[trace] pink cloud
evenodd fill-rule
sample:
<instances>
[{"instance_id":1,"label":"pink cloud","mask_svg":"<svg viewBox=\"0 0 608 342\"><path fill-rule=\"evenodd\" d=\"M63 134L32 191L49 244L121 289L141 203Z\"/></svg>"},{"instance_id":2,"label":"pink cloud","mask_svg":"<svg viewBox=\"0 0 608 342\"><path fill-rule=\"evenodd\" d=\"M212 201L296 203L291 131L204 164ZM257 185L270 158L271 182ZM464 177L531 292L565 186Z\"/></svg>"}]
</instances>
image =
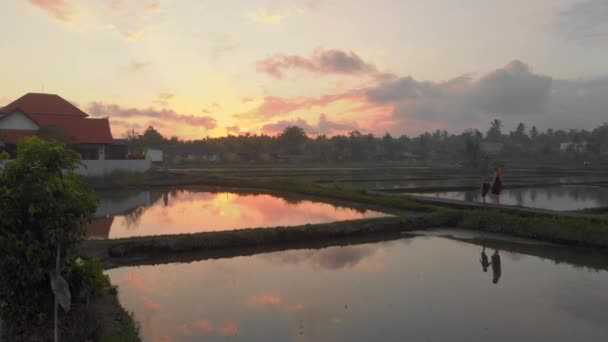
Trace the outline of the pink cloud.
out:
<instances>
[{"instance_id":1,"label":"pink cloud","mask_svg":"<svg viewBox=\"0 0 608 342\"><path fill-rule=\"evenodd\" d=\"M193 335L193 331L191 326L189 324L183 323L178 326L178 329L182 335L188 336L192 336Z\"/></svg>"},{"instance_id":2,"label":"pink cloud","mask_svg":"<svg viewBox=\"0 0 608 342\"><path fill-rule=\"evenodd\" d=\"M354 52L347 52L339 50L331 50L317 49L311 56L305 57L294 55L276 54L264 60L256 62L256 68L258 72L265 73L277 79L282 79L286 70L301 70L322 75L333 74L374 74L378 72L375 66L366 62Z\"/></svg>"},{"instance_id":3,"label":"pink cloud","mask_svg":"<svg viewBox=\"0 0 608 342\"><path fill-rule=\"evenodd\" d=\"M194 325L196 329L200 332L205 333L209 333L213 331L213 326L211 322L207 320L197 320Z\"/></svg>"},{"instance_id":4,"label":"pink cloud","mask_svg":"<svg viewBox=\"0 0 608 342\"><path fill-rule=\"evenodd\" d=\"M299 118L292 120L282 120L277 122L264 125L261 130L263 134L274 135L281 133L286 127L293 126L297 126L303 128L306 133L311 134L317 134L330 135L341 134L359 129L358 125L355 123L347 123L335 122L328 119L326 114L320 114L318 122L316 125L309 124L306 120Z\"/></svg>"},{"instance_id":5,"label":"pink cloud","mask_svg":"<svg viewBox=\"0 0 608 342\"><path fill-rule=\"evenodd\" d=\"M162 109L160 110L152 108L145 109L131 108L127 108L114 104L107 104L100 102L92 102L87 107L87 111L94 116L99 117L110 117L124 124L126 120L133 121L137 123L147 119L149 123L155 123L154 126L166 126L169 124L178 124L194 126L209 130L215 128L217 124L215 119L209 116L198 116L178 113L171 109Z\"/></svg>"},{"instance_id":6,"label":"pink cloud","mask_svg":"<svg viewBox=\"0 0 608 342\"><path fill-rule=\"evenodd\" d=\"M28 0L30 4L39 8L55 19L65 22L71 22L72 18L73 11L70 5L64 0Z\"/></svg>"},{"instance_id":7,"label":"pink cloud","mask_svg":"<svg viewBox=\"0 0 608 342\"><path fill-rule=\"evenodd\" d=\"M153 313L156 313L160 311L161 309L161 305L158 303L151 301L147 301L144 305L145 312L146 311Z\"/></svg>"},{"instance_id":8,"label":"pink cloud","mask_svg":"<svg viewBox=\"0 0 608 342\"><path fill-rule=\"evenodd\" d=\"M267 119L277 116L282 116L300 110L308 110L315 107L324 107L336 102L343 101L353 101L351 102L365 101L365 94L357 89L342 93L325 95L317 98L308 97L286 98L271 96L264 98L264 102L256 109L252 112L236 115L237 118L253 118L258 119L263 118Z\"/></svg>"},{"instance_id":9,"label":"pink cloud","mask_svg":"<svg viewBox=\"0 0 608 342\"><path fill-rule=\"evenodd\" d=\"M218 332L220 336L227 337L234 337L239 335L240 331L239 327L238 326L235 322L229 321L231 322L226 322L222 324L218 327Z\"/></svg>"},{"instance_id":10,"label":"pink cloud","mask_svg":"<svg viewBox=\"0 0 608 342\"><path fill-rule=\"evenodd\" d=\"M254 296L249 298L248 303L249 306L262 309L272 308L276 308L280 307L283 303L281 297L272 295L262 295L258 296Z\"/></svg>"}]
</instances>

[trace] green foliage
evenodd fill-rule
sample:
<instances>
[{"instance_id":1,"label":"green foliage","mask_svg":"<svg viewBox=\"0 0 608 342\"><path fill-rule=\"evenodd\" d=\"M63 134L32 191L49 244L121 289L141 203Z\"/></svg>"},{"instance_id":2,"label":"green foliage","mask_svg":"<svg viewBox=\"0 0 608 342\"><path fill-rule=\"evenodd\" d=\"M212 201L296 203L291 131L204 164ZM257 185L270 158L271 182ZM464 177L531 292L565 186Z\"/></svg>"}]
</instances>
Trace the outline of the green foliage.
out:
<instances>
[{"instance_id":1,"label":"green foliage","mask_svg":"<svg viewBox=\"0 0 608 342\"><path fill-rule=\"evenodd\" d=\"M503 125L501 120L496 119L492 121L491 126L487 133L486 138L491 141L500 141L502 135L502 131Z\"/></svg>"},{"instance_id":2,"label":"green foliage","mask_svg":"<svg viewBox=\"0 0 608 342\"><path fill-rule=\"evenodd\" d=\"M144 147L157 147L161 146L165 143L165 139L156 129L151 126L149 126L144 132L141 136L141 141Z\"/></svg>"},{"instance_id":3,"label":"green foliage","mask_svg":"<svg viewBox=\"0 0 608 342\"><path fill-rule=\"evenodd\" d=\"M134 155L143 155L145 151L145 146L144 148L142 138L139 133L132 129L128 131L124 134L124 139L126 140L129 154Z\"/></svg>"},{"instance_id":4,"label":"green foliage","mask_svg":"<svg viewBox=\"0 0 608 342\"><path fill-rule=\"evenodd\" d=\"M109 277L104 272L104 268L102 263L98 258L85 260L79 259L76 260L75 265L72 271L71 283L75 286L79 288L78 292L82 295L91 296L106 294L110 287L111 286Z\"/></svg>"},{"instance_id":5,"label":"green foliage","mask_svg":"<svg viewBox=\"0 0 608 342\"><path fill-rule=\"evenodd\" d=\"M461 217L459 225L464 228L476 229L537 239L562 243L604 247L608 246L608 220L602 217L580 216L524 216L505 213L493 210L470 210L460 212Z\"/></svg>"},{"instance_id":6,"label":"green foliage","mask_svg":"<svg viewBox=\"0 0 608 342\"><path fill-rule=\"evenodd\" d=\"M305 143L308 139L305 132L301 127L295 126L289 126L283 131L281 135L277 138L280 145L286 152L291 153L298 153L302 152Z\"/></svg>"},{"instance_id":7,"label":"green foliage","mask_svg":"<svg viewBox=\"0 0 608 342\"><path fill-rule=\"evenodd\" d=\"M474 168L480 167L480 161L482 153L480 146L480 138L472 131L468 131L470 132L465 132L465 155L467 166Z\"/></svg>"},{"instance_id":8,"label":"green foliage","mask_svg":"<svg viewBox=\"0 0 608 342\"><path fill-rule=\"evenodd\" d=\"M101 342L141 342L140 333L140 327L131 313L121 310L117 317L114 318L118 325L116 331L109 332L101 337Z\"/></svg>"},{"instance_id":9,"label":"green foliage","mask_svg":"<svg viewBox=\"0 0 608 342\"><path fill-rule=\"evenodd\" d=\"M79 155L65 148L62 144L54 142L45 142L39 138L33 137L24 140L18 144L16 160L5 163L0 175L0 249L3 254L0 260L0 302L0 317L6 321L10 320L17 329L28 329L29 324L42 324L52 317L53 296L49 282L49 272L54 271L57 246L61 246L62 256L62 268L68 279L76 257L76 245L85 237L85 226L93 217L97 203L95 195L73 171L79 166Z\"/></svg>"}]
</instances>

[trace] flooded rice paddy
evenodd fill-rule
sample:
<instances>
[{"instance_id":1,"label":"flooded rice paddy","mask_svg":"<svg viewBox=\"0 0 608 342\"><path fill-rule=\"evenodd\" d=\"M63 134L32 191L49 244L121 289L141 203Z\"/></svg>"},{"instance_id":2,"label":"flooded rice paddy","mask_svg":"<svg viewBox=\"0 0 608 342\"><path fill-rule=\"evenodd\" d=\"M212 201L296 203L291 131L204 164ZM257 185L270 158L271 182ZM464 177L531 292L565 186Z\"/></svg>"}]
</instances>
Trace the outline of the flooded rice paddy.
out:
<instances>
[{"instance_id":1,"label":"flooded rice paddy","mask_svg":"<svg viewBox=\"0 0 608 342\"><path fill-rule=\"evenodd\" d=\"M119 286L120 301L126 309L133 312L141 325L144 341L488 341L598 341L608 336L608 291L608 263L605 255L519 240L502 240L493 236L480 237L475 234L447 230L429 233L425 236L407 236L382 242L317 249L292 250L225 259L198 261L193 263L121 268L108 271L113 283Z\"/></svg>"},{"instance_id":2,"label":"flooded rice paddy","mask_svg":"<svg viewBox=\"0 0 608 342\"><path fill-rule=\"evenodd\" d=\"M205 173L263 178L292 178L316 183L326 186L357 187L372 190L383 190L413 192L417 190L426 191L430 188L444 188L448 190L452 188L475 188L479 187L484 176L488 176L492 173L490 168L483 172L477 169L472 169L448 167L422 167L404 166L377 163L365 166L355 167L290 167L254 168L240 169L236 168L218 169L192 169L178 171L188 174L196 174ZM535 187L543 185L595 185L602 184L608 187L608 173L600 168L595 170L571 168L566 169L548 168L541 170L533 168L506 166L503 171L506 186L524 186Z\"/></svg>"},{"instance_id":3,"label":"flooded rice paddy","mask_svg":"<svg viewBox=\"0 0 608 342\"><path fill-rule=\"evenodd\" d=\"M486 202L489 203L527 207L563 211L572 211L593 208L604 207L608 207L608 188L603 187L581 186L555 186L551 187L546 187L522 189L504 189L499 198L491 195L487 195ZM455 191L441 192L419 193L412 193L412 195L459 200L471 202L483 202L479 189L473 191Z\"/></svg>"},{"instance_id":4,"label":"flooded rice paddy","mask_svg":"<svg viewBox=\"0 0 608 342\"><path fill-rule=\"evenodd\" d=\"M100 194L101 200L96 214L97 218L89 227L89 238L98 239L190 233L231 230L247 228L289 226L325 223L356 219L382 217L388 215L374 211L342 207L326 203L303 200L297 197L282 197L265 194L253 194L230 192L213 192L193 188L189 189L166 191L106 192Z\"/></svg>"}]
</instances>

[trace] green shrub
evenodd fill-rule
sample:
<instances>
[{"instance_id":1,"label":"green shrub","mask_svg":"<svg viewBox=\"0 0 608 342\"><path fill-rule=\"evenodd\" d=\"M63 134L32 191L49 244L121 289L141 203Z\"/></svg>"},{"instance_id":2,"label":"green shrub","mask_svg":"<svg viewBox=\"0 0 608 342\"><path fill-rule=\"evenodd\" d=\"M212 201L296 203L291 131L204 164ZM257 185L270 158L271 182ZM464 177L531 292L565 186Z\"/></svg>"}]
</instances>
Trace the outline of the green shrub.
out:
<instances>
[{"instance_id":1,"label":"green shrub","mask_svg":"<svg viewBox=\"0 0 608 342\"><path fill-rule=\"evenodd\" d=\"M35 327L47 324L52 320L54 296L50 286L49 274L55 270L55 265L57 246L61 248L61 267L65 276L70 274L76 258L77 246L84 238L86 225L93 217L97 203L96 196L73 171L79 166L79 155L59 143L43 141L36 137L26 139L18 144L16 159L6 164L0 171L0 250L2 254L0 260L0 318L7 322L11 331L28 331Z\"/></svg>"},{"instance_id":2,"label":"green shrub","mask_svg":"<svg viewBox=\"0 0 608 342\"><path fill-rule=\"evenodd\" d=\"M109 276L105 275L102 262L99 259L95 258L86 260L78 259L76 260L75 265L72 270L71 283L73 284L75 292L79 292L80 296L85 296L106 295L111 286Z\"/></svg>"}]
</instances>

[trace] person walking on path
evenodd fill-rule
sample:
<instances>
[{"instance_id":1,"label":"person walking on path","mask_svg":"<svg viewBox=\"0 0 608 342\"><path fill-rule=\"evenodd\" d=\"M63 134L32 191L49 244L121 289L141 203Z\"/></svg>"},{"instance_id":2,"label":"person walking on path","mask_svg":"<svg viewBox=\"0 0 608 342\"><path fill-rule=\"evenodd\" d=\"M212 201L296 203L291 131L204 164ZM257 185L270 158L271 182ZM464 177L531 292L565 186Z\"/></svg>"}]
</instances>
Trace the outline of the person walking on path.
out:
<instances>
[{"instance_id":1,"label":"person walking on path","mask_svg":"<svg viewBox=\"0 0 608 342\"><path fill-rule=\"evenodd\" d=\"M496 167L495 166L494 171L493 179L491 187L491 191L495 198L495 202L496 204L500 204L500 196L502 189L503 185L502 178L502 171L500 167Z\"/></svg>"},{"instance_id":2,"label":"person walking on path","mask_svg":"<svg viewBox=\"0 0 608 342\"><path fill-rule=\"evenodd\" d=\"M490 191L491 185L489 179L489 177L485 177L483 180L482 186L481 189L481 194L483 202L484 203L486 203L486 197Z\"/></svg>"}]
</instances>

